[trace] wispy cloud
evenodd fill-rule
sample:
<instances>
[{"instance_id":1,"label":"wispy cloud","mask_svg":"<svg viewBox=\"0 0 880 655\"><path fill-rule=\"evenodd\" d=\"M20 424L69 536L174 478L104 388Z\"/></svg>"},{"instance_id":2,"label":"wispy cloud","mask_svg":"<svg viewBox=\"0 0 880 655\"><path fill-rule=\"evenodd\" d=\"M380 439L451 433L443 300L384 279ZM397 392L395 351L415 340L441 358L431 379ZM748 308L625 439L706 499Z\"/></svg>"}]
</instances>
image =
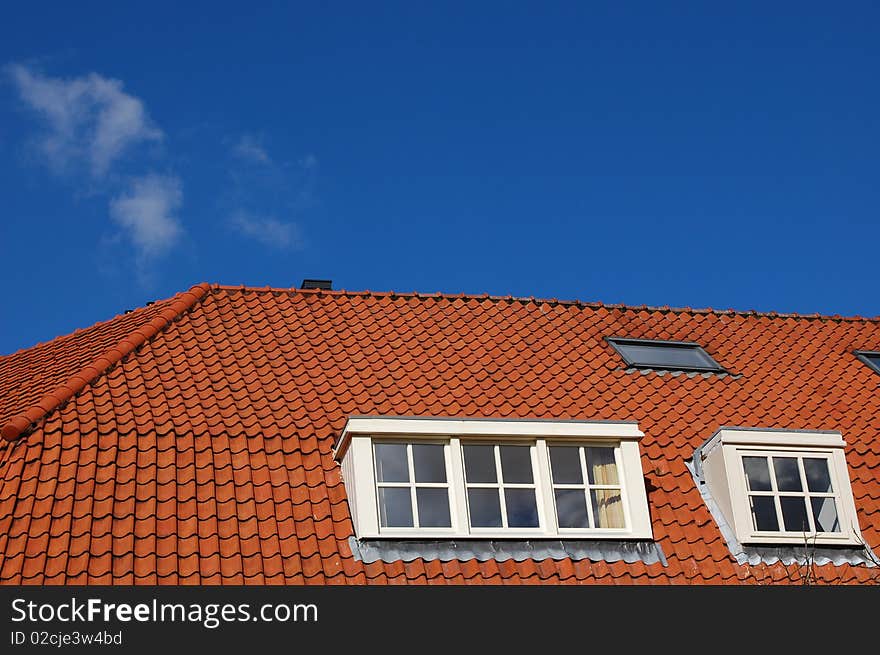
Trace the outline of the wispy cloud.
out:
<instances>
[{"instance_id":1,"label":"wispy cloud","mask_svg":"<svg viewBox=\"0 0 880 655\"><path fill-rule=\"evenodd\" d=\"M42 128L33 141L41 157L54 173L80 184L86 175L86 189L107 199L109 218L119 229L100 238L102 247L112 244L115 251L127 240L135 254L133 262L139 279L147 286L153 275L153 261L166 253L178 242L184 231L178 214L183 202L182 182L177 175L148 173L126 175L145 163L138 156L136 148L150 142L160 142L164 137L162 130L150 119L143 101L125 91L121 81L93 73L71 78L51 77L30 66L17 63L6 66L6 71L25 107L39 119Z\"/></svg>"},{"instance_id":2,"label":"wispy cloud","mask_svg":"<svg viewBox=\"0 0 880 655\"><path fill-rule=\"evenodd\" d=\"M263 138L250 134L243 135L233 144L232 151L235 156L247 162L266 165L271 164L272 160L263 144Z\"/></svg>"},{"instance_id":3,"label":"wispy cloud","mask_svg":"<svg viewBox=\"0 0 880 655\"><path fill-rule=\"evenodd\" d=\"M237 232L266 246L279 249L296 249L302 247L300 231L296 224L289 222L284 222L270 216L259 216L240 211L234 214L229 220L229 225Z\"/></svg>"},{"instance_id":4,"label":"wispy cloud","mask_svg":"<svg viewBox=\"0 0 880 655\"><path fill-rule=\"evenodd\" d=\"M303 249L304 241L300 225L296 219L315 202L312 191L317 173L318 159L311 153L292 160L271 157L264 145L264 138L253 133L247 133L227 142L231 145L228 152L232 161L229 170L230 183L224 192L223 201L228 213L227 228L270 249L283 250Z\"/></svg>"},{"instance_id":5,"label":"wispy cloud","mask_svg":"<svg viewBox=\"0 0 880 655\"><path fill-rule=\"evenodd\" d=\"M128 237L135 247L141 259L154 257L163 254L175 244L183 231L177 213L181 206L183 198L181 181L177 177L149 174L131 180L128 189L110 201L110 217L122 227Z\"/></svg>"},{"instance_id":6,"label":"wispy cloud","mask_svg":"<svg viewBox=\"0 0 880 655\"><path fill-rule=\"evenodd\" d=\"M7 70L21 99L44 123L45 130L37 140L39 151L56 173L65 173L84 163L93 178L102 178L124 154L138 144L163 139L163 132L151 122L141 99L124 92L122 82L93 73L73 78L51 77L22 64L11 64Z\"/></svg>"}]
</instances>

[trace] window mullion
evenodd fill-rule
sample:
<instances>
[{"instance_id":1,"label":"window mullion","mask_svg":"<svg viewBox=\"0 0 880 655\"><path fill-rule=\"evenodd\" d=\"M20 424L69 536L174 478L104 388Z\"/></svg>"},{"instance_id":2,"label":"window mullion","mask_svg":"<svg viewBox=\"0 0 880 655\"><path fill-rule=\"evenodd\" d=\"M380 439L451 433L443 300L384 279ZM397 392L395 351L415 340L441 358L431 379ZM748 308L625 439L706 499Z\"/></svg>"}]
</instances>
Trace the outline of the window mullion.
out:
<instances>
[{"instance_id":1,"label":"window mullion","mask_svg":"<svg viewBox=\"0 0 880 655\"><path fill-rule=\"evenodd\" d=\"M458 532L469 533L470 529L467 495L467 489L464 472L462 445L458 437L452 437L449 443L450 487L453 491L452 495L453 511L453 526Z\"/></svg>"},{"instance_id":2,"label":"window mullion","mask_svg":"<svg viewBox=\"0 0 880 655\"><path fill-rule=\"evenodd\" d=\"M781 531L788 531L786 524L785 526L784 518L782 513L780 493L777 486L776 479L775 469L772 456L767 456L768 469L770 476L771 489L773 493L774 505L777 515L777 521Z\"/></svg>"},{"instance_id":3,"label":"window mullion","mask_svg":"<svg viewBox=\"0 0 880 655\"><path fill-rule=\"evenodd\" d=\"M413 517L413 526L416 528L420 527L418 513L417 493L416 490L414 465L412 451L412 444L408 443L406 446L407 459L410 484L410 493Z\"/></svg>"},{"instance_id":4,"label":"window mullion","mask_svg":"<svg viewBox=\"0 0 880 655\"><path fill-rule=\"evenodd\" d=\"M614 460L618 483L609 488L619 491L622 505L624 520L624 528L629 529L632 524L632 520L631 515L628 496L628 491L624 483L625 477L623 471L622 455L619 446L615 446L613 450Z\"/></svg>"},{"instance_id":5,"label":"window mullion","mask_svg":"<svg viewBox=\"0 0 880 655\"><path fill-rule=\"evenodd\" d=\"M589 478L585 452L586 452L586 447L580 446L578 450L584 486L584 490L586 506L588 518L588 526L592 529L597 527L597 525L593 512Z\"/></svg>"},{"instance_id":6,"label":"window mullion","mask_svg":"<svg viewBox=\"0 0 880 655\"><path fill-rule=\"evenodd\" d=\"M554 497L548 447L545 439L537 439L535 445L536 470L533 471L536 495L536 501L539 511L539 525L545 534L553 535L558 534L558 520L556 516L555 501Z\"/></svg>"},{"instance_id":7,"label":"window mullion","mask_svg":"<svg viewBox=\"0 0 880 655\"><path fill-rule=\"evenodd\" d=\"M498 484L498 489L502 522L502 527L505 529L509 528L507 516L502 469L499 444L493 447L493 452L495 456L496 472L496 476Z\"/></svg>"},{"instance_id":8,"label":"window mullion","mask_svg":"<svg viewBox=\"0 0 880 655\"><path fill-rule=\"evenodd\" d=\"M804 500L806 507L806 512L810 533L816 533L816 528L813 516L812 507L812 503L810 499L810 495L803 463L803 457L797 457L798 470L801 482L802 489L804 490Z\"/></svg>"},{"instance_id":9,"label":"window mullion","mask_svg":"<svg viewBox=\"0 0 880 655\"><path fill-rule=\"evenodd\" d=\"M776 496L779 492L776 481L775 468L773 460L775 458L772 456L766 456L765 458L768 464L768 469L770 478L771 490Z\"/></svg>"}]
</instances>

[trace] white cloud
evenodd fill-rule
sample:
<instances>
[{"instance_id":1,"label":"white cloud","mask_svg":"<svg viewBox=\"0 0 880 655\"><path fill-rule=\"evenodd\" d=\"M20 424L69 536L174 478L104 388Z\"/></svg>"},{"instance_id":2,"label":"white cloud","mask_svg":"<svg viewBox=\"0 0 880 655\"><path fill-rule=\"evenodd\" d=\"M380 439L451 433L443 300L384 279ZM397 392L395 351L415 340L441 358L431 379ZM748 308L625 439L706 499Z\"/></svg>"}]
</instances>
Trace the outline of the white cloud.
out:
<instances>
[{"instance_id":1,"label":"white cloud","mask_svg":"<svg viewBox=\"0 0 880 655\"><path fill-rule=\"evenodd\" d=\"M163 253L173 246L183 232L176 214L182 203L182 192L181 183L178 177L151 174L132 179L127 191L112 199L110 203L110 217L121 226L136 248L141 257L153 257Z\"/></svg>"},{"instance_id":2,"label":"white cloud","mask_svg":"<svg viewBox=\"0 0 880 655\"><path fill-rule=\"evenodd\" d=\"M46 76L19 63L7 68L23 102L46 122L46 131L38 141L39 148L49 164L56 172L69 172L78 164L85 163L93 177L99 178L104 176L125 151L142 142L162 140L163 134L150 120L141 100L124 92L122 82L93 73L80 77L65 79Z\"/></svg>"},{"instance_id":3,"label":"white cloud","mask_svg":"<svg viewBox=\"0 0 880 655\"><path fill-rule=\"evenodd\" d=\"M238 157L248 162L262 164L270 164L272 161L266 149L262 143L262 139L253 135L245 134L233 145L232 151Z\"/></svg>"},{"instance_id":4,"label":"white cloud","mask_svg":"<svg viewBox=\"0 0 880 655\"><path fill-rule=\"evenodd\" d=\"M281 249L297 248L301 247L301 240L299 230L295 224L278 220L272 217L257 216L243 212L237 212L229 221L230 226L243 235L270 247Z\"/></svg>"}]
</instances>

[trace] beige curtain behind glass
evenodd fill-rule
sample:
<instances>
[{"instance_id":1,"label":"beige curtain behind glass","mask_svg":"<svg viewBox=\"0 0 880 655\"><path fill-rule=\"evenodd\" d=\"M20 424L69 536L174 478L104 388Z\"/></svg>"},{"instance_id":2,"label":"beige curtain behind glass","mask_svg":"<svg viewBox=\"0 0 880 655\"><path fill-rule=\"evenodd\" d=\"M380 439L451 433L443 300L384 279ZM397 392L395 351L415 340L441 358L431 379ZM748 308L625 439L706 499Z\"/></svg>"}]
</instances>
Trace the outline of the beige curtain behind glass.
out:
<instances>
[{"instance_id":1,"label":"beige curtain behind glass","mask_svg":"<svg viewBox=\"0 0 880 655\"><path fill-rule=\"evenodd\" d=\"M591 489L590 493L596 527L603 528L625 528L624 511L620 486L614 489ZM605 447L587 448L587 465L591 485L619 485L618 473L613 448Z\"/></svg>"}]
</instances>

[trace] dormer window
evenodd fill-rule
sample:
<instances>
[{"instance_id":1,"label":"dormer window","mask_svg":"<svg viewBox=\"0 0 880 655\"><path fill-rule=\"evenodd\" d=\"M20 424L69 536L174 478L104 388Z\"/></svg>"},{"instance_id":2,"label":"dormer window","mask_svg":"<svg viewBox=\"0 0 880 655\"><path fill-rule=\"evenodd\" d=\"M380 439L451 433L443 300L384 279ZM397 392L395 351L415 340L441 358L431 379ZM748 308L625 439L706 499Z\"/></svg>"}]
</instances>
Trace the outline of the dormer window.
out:
<instances>
[{"instance_id":1,"label":"dormer window","mask_svg":"<svg viewBox=\"0 0 880 655\"><path fill-rule=\"evenodd\" d=\"M697 343L683 342L620 338L615 338L607 338L607 340L621 356L629 367L662 370L708 372L725 372L725 370Z\"/></svg>"},{"instance_id":2,"label":"dormer window","mask_svg":"<svg viewBox=\"0 0 880 655\"><path fill-rule=\"evenodd\" d=\"M474 420L382 417L352 417L348 421L335 453L340 460L357 537L506 538L584 538L651 539L651 530L638 443L643 434L634 423L527 420Z\"/></svg>"},{"instance_id":3,"label":"dormer window","mask_svg":"<svg viewBox=\"0 0 880 655\"><path fill-rule=\"evenodd\" d=\"M732 428L722 428L698 451L697 456L702 474L727 523L734 529L737 540L743 544L774 544L859 545L861 539L844 452L844 442L840 433Z\"/></svg>"}]
</instances>

